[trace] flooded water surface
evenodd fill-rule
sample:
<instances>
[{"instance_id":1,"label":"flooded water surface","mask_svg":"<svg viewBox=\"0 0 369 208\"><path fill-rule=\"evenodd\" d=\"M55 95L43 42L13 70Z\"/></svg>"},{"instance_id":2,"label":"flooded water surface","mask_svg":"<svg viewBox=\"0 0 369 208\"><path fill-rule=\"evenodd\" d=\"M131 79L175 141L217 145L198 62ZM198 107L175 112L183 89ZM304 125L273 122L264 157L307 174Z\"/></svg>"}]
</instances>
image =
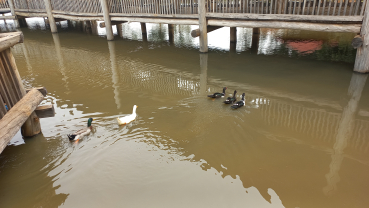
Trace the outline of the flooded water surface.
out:
<instances>
[{"instance_id":1,"label":"flooded water surface","mask_svg":"<svg viewBox=\"0 0 369 208\"><path fill-rule=\"evenodd\" d=\"M42 104L53 104L56 112L55 118L41 118L42 134L24 140L19 133L0 155L0 207L261 207L326 208L367 207L369 200L367 196L369 185L369 107L369 86L365 84L367 76L352 72L356 51L349 45L354 34L316 33L288 30L261 29L259 35L253 35L253 29L237 28L237 44L229 44L229 27L209 33L209 54L199 54L198 38L191 38L190 33L196 26L174 26L174 37L169 37L167 24L147 24L147 37L141 35L139 23L131 23L115 29L115 41L106 41L103 29L86 28L78 22L62 22L58 34L51 34L39 19L27 19L28 28L22 28L25 43L16 45L12 50L21 76L26 88L44 86L49 93ZM237 89L237 100L245 92L245 106L236 110L222 103L226 98L208 99L206 95L221 91L225 86L227 98ZM66 135L86 126L88 118L94 118L93 131L79 142L70 142ZM138 105L136 121L119 127L115 118L131 114L133 105ZM0 28L3 32L11 30L11 23L2 24Z\"/></svg>"}]
</instances>

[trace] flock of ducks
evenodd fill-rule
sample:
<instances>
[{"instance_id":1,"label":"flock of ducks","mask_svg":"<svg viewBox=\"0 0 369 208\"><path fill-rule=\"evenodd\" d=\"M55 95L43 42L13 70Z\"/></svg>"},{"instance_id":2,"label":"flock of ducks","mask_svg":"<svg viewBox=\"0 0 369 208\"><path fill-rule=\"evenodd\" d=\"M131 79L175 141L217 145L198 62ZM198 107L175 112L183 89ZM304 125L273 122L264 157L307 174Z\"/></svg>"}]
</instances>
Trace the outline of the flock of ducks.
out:
<instances>
[{"instance_id":1,"label":"flock of ducks","mask_svg":"<svg viewBox=\"0 0 369 208\"><path fill-rule=\"evenodd\" d=\"M75 132L67 135L70 141L77 141L81 139L90 133L92 129L92 125L91 125L94 120L93 118L89 118L87 123L87 127L86 127ZM226 104L234 104L230 107L233 109L237 109L245 105L245 93L242 94L242 99L238 102L236 96L237 91L235 89L233 96L234 97L229 97L223 102ZM132 114L120 118L116 118L119 125L123 125L127 124L131 122L136 119L137 113L136 115L136 110L138 106L134 105L133 108ZM227 88L228 87L224 87L222 93L217 92L211 95L208 95L208 97L213 98L220 98L225 96L225 92Z\"/></svg>"},{"instance_id":2,"label":"flock of ducks","mask_svg":"<svg viewBox=\"0 0 369 208\"><path fill-rule=\"evenodd\" d=\"M236 102L237 100L236 95L237 91L235 89L233 96L234 97L229 97L222 103L229 104L234 104L230 107L233 109L237 109L245 105L245 93L242 94L242 99L240 101ZM222 93L217 92L211 95L208 95L208 97L213 98L219 98L224 97L227 87L224 87Z\"/></svg>"}]
</instances>

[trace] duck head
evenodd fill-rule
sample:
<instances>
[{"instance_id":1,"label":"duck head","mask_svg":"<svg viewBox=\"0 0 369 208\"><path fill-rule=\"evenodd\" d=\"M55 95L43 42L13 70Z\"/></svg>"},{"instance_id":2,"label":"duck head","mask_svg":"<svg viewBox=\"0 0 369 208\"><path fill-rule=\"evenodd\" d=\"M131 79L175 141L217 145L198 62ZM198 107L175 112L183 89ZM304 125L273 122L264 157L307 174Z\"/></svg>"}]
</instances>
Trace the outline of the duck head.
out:
<instances>
[{"instance_id":1,"label":"duck head","mask_svg":"<svg viewBox=\"0 0 369 208\"><path fill-rule=\"evenodd\" d=\"M92 123L93 119L94 120L96 119L90 118L88 120L88 127L90 127Z\"/></svg>"},{"instance_id":2,"label":"duck head","mask_svg":"<svg viewBox=\"0 0 369 208\"><path fill-rule=\"evenodd\" d=\"M227 88L228 87L224 87L223 90L223 94L225 94L225 92Z\"/></svg>"},{"instance_id":3,"label":"duck head","mask_svg":"<svg viewBox=\"0 0 369 208\"><path fill-rule=\"evenodd\" d=\"M235 89L234 94L233 98L234 97L236 97L236 95L237 91Z\"/></svg>"}]
</instances>

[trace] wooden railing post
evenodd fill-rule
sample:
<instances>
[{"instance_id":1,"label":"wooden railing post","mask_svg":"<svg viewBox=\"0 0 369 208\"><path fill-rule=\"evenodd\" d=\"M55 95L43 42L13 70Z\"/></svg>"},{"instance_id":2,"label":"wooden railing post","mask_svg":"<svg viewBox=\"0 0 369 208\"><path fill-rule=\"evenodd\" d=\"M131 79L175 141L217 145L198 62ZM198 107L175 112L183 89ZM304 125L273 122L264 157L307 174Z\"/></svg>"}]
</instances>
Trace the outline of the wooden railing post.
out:
<instances>
[{"instance_id":1,"label":"wooden railing post","mask_svg":"<svg viewBox=\"0 0 369 208\"><path fill-rule=\"evenodd\" d=\"M364 16L362 24L361 31L360 35L363 40L363 42L361 46L357 48L356 61L355 59L354 71L362 73L368 73L369 71L369 13L369 3L367 3L365 9Z\"/></svg>"},{"instance_id":2,"label":"wooden railing post","mask_svg":"<svg viewBox=\"0 0 369 208\"><path fill-rule=\"evenodd\" d=\"M112 26L110 18L109 9L108 5L107 0L100 0L103 13L106 31L107 39L109 41L114 40L114 34L113 36Z\"/></svg>"},{"instance_id":3,"label":"wooden railing post","mask_svg":"<svg viewBox=\"0 0 369 208\"><path fill-rule=\"evenodd\" d=\"M56 33L58 32L57 29L56 25L52 12L52 8L50 0L44 0L45 6L45 7L47 14L48 20L50 27L52 33Z\"/></svg>"},{"instance_id":4,"label":"wooden railing post","mask_svg":"<svg viewBox=\"0 0 369 208\"><path fill-rule=\"evenodd\" d=\"M199 22L200 37L200 52L203 53L207 53L208 51L208 44L207 33L207 29L206 10L206 0L199 0L198 3Z\"/></svg>"},{"instance_id":5,"label":"wooden railing post","mask_svg":"<svg viewBox=\"0 0 369 208\"><path fill-rule=\"evenodd\" d=\"M11 15L15 17L14 22L15 27L18 28L20 27L20 25L18 21L18 19L15 12L15 8L14 5L13 0L8 0L9 6L11 11Z\"/></svg>"}]
</instances>

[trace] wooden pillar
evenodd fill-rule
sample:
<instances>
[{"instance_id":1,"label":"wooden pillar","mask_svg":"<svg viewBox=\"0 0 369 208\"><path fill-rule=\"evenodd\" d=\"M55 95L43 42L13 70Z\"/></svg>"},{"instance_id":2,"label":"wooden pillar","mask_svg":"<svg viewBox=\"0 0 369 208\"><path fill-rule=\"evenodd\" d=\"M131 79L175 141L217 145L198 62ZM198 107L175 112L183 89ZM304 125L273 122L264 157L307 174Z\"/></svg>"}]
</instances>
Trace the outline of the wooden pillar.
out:
<instances>
[{"instance_id":1,"label":"wooden pillar","mask_svg":"<svg viewBox=\"0 0 369 208\"><path fill-rule=\"evenodd\" d=\"M201 71L200 76L200 95L204 95L206 94L207 86L207 79L208 61L208 54L206 53L200 53L200 67Z\"/></svg>"},{"instance_id":2,"label":"wooden pillar","mask_svg":"<svg viewBox=\"0 0 369 208\"><path fill-rule=\"evenodd\" d=\"M47 15L51 30L52 33L57 33L57 29L56 25L52 12L52 8L50 0L44 0L46 12L47 12Z\"/></svg>"},{"instance_id":3,"label":"wooden pillar","mask_svg":"<svg viewBox=\"0 0 369 208\"><path fill-rule=\"evenodd\" d=\"M206 0L199 0L198 3L199 22L200 38L199 36L200 42L200 52L203 53L207 53L208 51L208 44L207 33L207 29L206 10Z\"/></svg>"},{"instance_id":4,"label":"wooden pillar","mask_svg":"<svg viewBox=\"0 0 369 208\"><path fill-rule=\"evenodd\" d=\"M344 150L347 146L348 141L350 141L354 129L355 121L355 116L358 110L359 103L368 75L365 74L353 73L348 91L348 95L350 98L346 106L343 110L340 121L338 125L338 128L331 158L332 158L331 162L329 166L329 173L325 175L327 182L327 186L322 189L324 193L329 196L333 194L337 191L337 183L340 181L339 172L342 162L344 158Z\"/></svg>"},{"instance_id":5,"label":"wooden pillar","mask_svg":"<svg viewBox=\"0 0 369 208\"><path fill-rule=\"evenodd\" d=\"M95 21L91 21L92 33L94 35L98 35L98 26L97 21L93 20Z\"/></svg>"},{"instance_id":6,"label":"wooden pillar","mask_svg":"<svg viewBox=\"0 0 369 208\"><path fill-rule=\"evenodd\" d=\"M24 27L28 27L27 26L26 18L18 18L19 26L20 28Z\"/></svg>"},{"instance_id":7,"label":"wooden pillar","mask_svg":"<svg viewBox=\"0 0 369 208\"><path fill-rule=\"evenodd\" d=\"M169 42L172 43L174 42L174 25L172 24L168 24L168 30L169 38Z\"/></svg>"},{"instance_id":8,"label":"wooden pillar","mask_svg":"<svg viewBox=\"0 0 369 208\"><path fill-rule=\"evenodd\" d=\"M146 23L139 23L141 24L142 38L144 42L147 42L147 34Z\"/></svg>"},{"instance_id":9,"label":"wooden pillar","mask_svg":"<svg viewBox=\"0 0 369 208\"><path fill-rule=\"evenodd\" d=\"M361 36L363 40L363 44L359 47L357 48L356 61L355 59L354 71L362 73L368 73L369 71L369 3L367 3L366 6L360 35Z\"/></svg>"},{"instance_id":10,"label":"wooden pillar","mask_svg":"<svg viewBox=\"0 0 369 208\"><path fill-rule=\"evenodd\" d=\"M100 0L103 13L105 25L106 25L106 32L107 40L109 41L114 40L114 36L113 34L111 22L110 18L109 9L108 5L107 0Z\"/></svg>"},{"instance_id":11,"label":"wooden pillar","mask_svg":"<svg viewBox=\"0 0 369 208\"><path fill-rule=\"evenodd\" d=\"M122 23L121 23L116 25L118 34L119 37L123 38L123 33L122 28L123 30Z\"/></svg>"},{"instance_id":12,"label":"wooden pillar","mask_svg":"<svg viewBox=\"0 0 369 208\"><path fill-rule=\"evenodd\" d=\"M15 28L19 28L20 27L19 22L17 16L15 12L15 9L13 0L8 0L8 3L11 11L11 15L15 17L14 22Z\"/></svg>"},{"instance_id":13,"label":"wooden pillar","mask_svg":"<svg viewBox=\"0 0 369 208\"><path fill-rule=\"evenodd\" d=\"M260 28L253 28L252 41L251 49L251 53L253 53L257 54L258 52L259 44Z\"/></svg>"},{"instance_id":14,"label":"wooden pillar","mask_svg":"<svg viewBox=\"0 0 369 208\"><path fill-rule=\"evenodd\" d=\"M230 27L230 42L237 42L237 28L235 27Z\"/></svg>"}]
</instances>

